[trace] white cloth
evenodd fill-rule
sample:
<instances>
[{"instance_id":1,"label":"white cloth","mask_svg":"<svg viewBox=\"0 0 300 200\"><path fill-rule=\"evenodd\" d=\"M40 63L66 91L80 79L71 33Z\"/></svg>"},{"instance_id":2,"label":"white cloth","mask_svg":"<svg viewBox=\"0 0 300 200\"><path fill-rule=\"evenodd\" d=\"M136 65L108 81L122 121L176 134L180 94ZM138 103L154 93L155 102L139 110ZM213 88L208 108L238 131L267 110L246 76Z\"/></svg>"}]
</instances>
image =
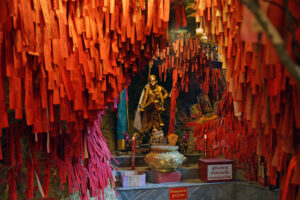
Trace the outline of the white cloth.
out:
<instances>
[{"instance_id":1,"label":"white cloth","mask_svg":"<svg viewBox=\"0 0 300 200\"><path fill-rule=\"evenodd\" d=\"M137 109L135 115L133 126L135 128L140 131L142 127L141 117L141 113L139 109L140 104L141 105L145 91L145 89L143 89L143 90L140 97Z\"/></svg>"}]
</instances>

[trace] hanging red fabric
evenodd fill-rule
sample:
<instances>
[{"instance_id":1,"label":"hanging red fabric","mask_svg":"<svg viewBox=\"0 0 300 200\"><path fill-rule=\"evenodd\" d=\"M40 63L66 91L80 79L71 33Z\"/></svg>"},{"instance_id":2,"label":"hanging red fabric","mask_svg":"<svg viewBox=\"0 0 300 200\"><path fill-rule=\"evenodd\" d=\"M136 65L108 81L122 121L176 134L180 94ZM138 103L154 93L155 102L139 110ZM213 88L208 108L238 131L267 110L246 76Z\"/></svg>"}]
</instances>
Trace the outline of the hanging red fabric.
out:
<instances>
[{"instance_id":1,"label":"hanging red fabric","mask_svg":"<svg viewBox=\"0 0 300 200\"><path fill-rule=\"evenodd\" d=\"M291 186L290 185L291 176L292 176L294 170L297 163L297 157L295 156L293 156L290 161L287 172L286 179L285 177L285 182L282 195L282 200L286 200L291 199L289 195L291 194L288 192L291 192L290 189Z\"/></svg>"},{"instance_id":2,"label":"hanging red fabric","mask_svg":"<svg viewBox=\"0 0 300 200\"><path fill-rule=\"evenodd\" d=\"M169 127L168 134L175 133L175 123L176 107L176 100L179 94L179 91L176 85L174 86L172 88L171 99L170 116ZM174 83L172 84L174 85Z\"/></svg>"},{"instance_id":3,"label":"hanging red fabric","mask_svg":"<svg viewBox=\"0 0 300 200\"><path fill-rule=\"evenodd\" d=\"M26 181L27 189L27 197L28 199L32 199L34 196L34 168L32 163L32 159L28 159L27 162L27 178L26 176L27 182Z\"/></svg>"},{"instance_id":4,"label":"hanging red fabric","mask_svg":"<svg viewBox=\"0 0 300 200\"><path fill-rule=\"evenodd\" d=\"M8 178L9 194L9 199L12 200L17 200L17 194L16 179L15 174L16 176L15 168L11 168L10 170L9 168L7 175L8 173Z\"/></svg>"}]
</instances>

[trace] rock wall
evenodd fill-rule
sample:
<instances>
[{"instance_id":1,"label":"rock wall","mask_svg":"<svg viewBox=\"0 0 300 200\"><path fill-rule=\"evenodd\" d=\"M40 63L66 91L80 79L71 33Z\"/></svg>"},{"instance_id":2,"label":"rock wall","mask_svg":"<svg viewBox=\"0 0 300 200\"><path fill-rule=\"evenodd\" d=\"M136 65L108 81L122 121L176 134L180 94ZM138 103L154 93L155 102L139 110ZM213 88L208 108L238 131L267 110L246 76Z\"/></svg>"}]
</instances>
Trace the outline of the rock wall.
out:
<instances>
[{"instance_id":1,"label":"rock wall","mask_svg":"<svg viewBox=\"0 0 300 200\"><path fill-rule=\"evenodd\" d=\"M102 119L101 125L101 129L102 133L106 140L109 148L112 154L117 150L116 141L116 111L113 111L109 109L108 108L105 112L105 114Z\"/></svg>"}]
</instances>

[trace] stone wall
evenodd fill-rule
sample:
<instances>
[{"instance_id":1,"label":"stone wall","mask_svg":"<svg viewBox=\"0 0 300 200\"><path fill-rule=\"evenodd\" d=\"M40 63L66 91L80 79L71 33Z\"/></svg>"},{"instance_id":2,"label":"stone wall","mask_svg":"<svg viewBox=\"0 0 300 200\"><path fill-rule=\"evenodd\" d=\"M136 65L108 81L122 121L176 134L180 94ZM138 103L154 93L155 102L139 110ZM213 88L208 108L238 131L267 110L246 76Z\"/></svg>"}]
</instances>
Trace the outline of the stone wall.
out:
<instances>
[{"instance_id":1,"label":"stone wall","mask_svg":"<svg viewBox=\"0 0 300 200\"><path fill-rule=\"evenodd\" d=\"M105 112L105 114L102 119L101 125L101 129L102 133L106 140L109 148L112 154L116 151L117 148L116 143L116 111L112 111L109 109L108 108Z\"/></svg>"}]
</instances>

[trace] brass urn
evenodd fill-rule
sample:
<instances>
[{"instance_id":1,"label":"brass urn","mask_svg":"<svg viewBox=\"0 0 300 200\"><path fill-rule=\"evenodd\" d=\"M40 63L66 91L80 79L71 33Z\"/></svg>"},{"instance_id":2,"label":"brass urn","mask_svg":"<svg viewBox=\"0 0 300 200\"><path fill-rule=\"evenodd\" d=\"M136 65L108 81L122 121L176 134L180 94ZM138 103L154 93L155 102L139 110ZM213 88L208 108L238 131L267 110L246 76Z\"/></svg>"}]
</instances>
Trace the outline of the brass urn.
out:
<instances>
[{"instance_id":1,"label":"brass urn","mask_svg":"<svg viewBox=\"0 0 300 200\"><path fill-rule=\"evenodd\" d=\"M151 146L151 152L146 155L145 160L149 167L154 170L156 171L165 172L172 171L176 171L177 168L181 167L184 160L184 158L183 154L179 153L178 150L178 146L164 145L159 145L155 146Z\"/></svg>"}]
</instances>

